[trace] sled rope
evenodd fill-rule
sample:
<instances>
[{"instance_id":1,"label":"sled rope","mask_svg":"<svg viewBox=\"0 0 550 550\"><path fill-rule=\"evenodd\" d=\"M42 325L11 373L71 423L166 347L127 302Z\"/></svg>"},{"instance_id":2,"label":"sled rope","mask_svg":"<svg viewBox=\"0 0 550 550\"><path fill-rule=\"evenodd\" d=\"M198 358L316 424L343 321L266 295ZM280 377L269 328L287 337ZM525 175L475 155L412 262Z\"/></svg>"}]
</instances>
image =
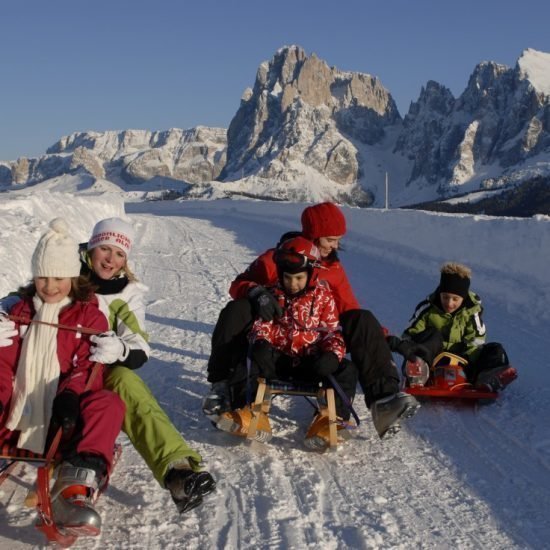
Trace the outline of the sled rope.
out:
<instances>
[{"instance_id":1,"label":"sled rope","mask_svg":"<svg viewBox=\"0 0 550 550\"><path fill-rule=\"evenodd\" d=\"M81 333L83 334L96 335L102 334L102 331L95 329L84 327L75 327L56 323L52 323L33 319L29 319L21 316L13 315L7 315L8 319L24 324L40 324L49 326L63 330L68 330Z\"/></svg>"},{"instance_id":2,"label":"sled rope","mask_svg":"<svg viewBox=\"0 0 550 550\"><path fill-rule=\"evenodd\" d=\"M353 407L351 401L345 393L340 385L331 373L327 377L334 389L338 394L344 404L347 406L355 420L358 427L360 425L360 421L359 417Z\"/></svg>"}]
</instances>

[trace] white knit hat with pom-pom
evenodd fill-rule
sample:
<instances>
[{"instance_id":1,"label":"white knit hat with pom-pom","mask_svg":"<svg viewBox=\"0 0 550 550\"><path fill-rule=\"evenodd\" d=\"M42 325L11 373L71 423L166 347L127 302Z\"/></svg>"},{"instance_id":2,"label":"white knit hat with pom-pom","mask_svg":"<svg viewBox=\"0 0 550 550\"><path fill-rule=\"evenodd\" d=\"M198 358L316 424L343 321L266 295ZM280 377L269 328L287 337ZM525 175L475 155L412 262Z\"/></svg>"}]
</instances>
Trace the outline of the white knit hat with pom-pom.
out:
<instances>
[{"instance_id":1,"label":"white knit hat with pom-pom","mask_svg":"<svg viewBox=\"0 0 550 550\"><path fill-rule=\"evenodd\" d=\"M81 267L78 244L69 234L69 229L65 220L61 218L56 218L50 222L48 231L41 237L33 253L31 265L33 277L56 277L69 278L79 276Z\"/></svg>"}]
</instances>

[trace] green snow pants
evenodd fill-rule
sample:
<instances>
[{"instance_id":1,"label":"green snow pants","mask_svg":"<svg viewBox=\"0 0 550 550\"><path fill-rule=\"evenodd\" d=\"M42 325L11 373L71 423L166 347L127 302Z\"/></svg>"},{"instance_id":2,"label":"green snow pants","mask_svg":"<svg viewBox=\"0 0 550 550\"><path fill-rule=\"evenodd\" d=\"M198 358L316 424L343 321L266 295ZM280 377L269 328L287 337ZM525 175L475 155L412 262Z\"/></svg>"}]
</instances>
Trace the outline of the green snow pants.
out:
<instances>
[{"instance_id":1,"label":"green snow pants","mask_svg":"<svg viewBox=\"0 0 550 550\"><path fill-rule=\"evenodd\" d=\"M133 370L120 366L105 369L105 387L119 395L126 406L126 411L123 424L123 429L136 449L145 461L160 485L164 488L164 479L170 467L189 460L192 468L197 469L202 459L201 455L190 448L168 417L143 380Z\"/></svg>"}]
</instances>

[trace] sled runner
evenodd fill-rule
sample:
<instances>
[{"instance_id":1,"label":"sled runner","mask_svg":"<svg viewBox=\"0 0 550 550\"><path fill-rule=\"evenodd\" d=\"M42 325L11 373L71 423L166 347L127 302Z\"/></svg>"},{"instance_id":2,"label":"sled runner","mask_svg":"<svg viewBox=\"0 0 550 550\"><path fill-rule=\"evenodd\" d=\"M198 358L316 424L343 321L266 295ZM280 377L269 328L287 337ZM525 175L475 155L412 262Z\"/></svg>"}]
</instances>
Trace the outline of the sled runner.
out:
<instances>
[{"instance_id":1,"label":"sled runner","mask_svg":"<svg viewBox=\"0 0 550 550\"><path fill-rule=\"evenodd\" d=\"M43 455L32 453L28 451L4 445L1 450L0 457L5 462L0 471L0 484L6 480L21 461L39 464L37 471L35 490L30 490L25 500L26 507L35 507L38 515L35 525L38 530L42 532L50 543L54 543L63 548L67 548L74 544L79 535L73 531L69 532L54 523L52 514L50 484L55 467L60 458L57 451L61 438L61 429L59 429L54 438L47 453ZM113 467L121 456L121 445L117 444L114 452ZM101 493L104 487L100 487L97 496Z\"/></svg>"},{"instance_id":2,"label":"sled runner","mask_svg":"<svg viewBox=\"0 0 550 550\"><path fill-rule=\"evenodd\" d=\"M49 542L53 542L64 548L71 546L78 538L74 535L62 532L55 524L52 518L50 491L50 480L56 459L57 449L61 439L62 432L60 428L54 438L47 453L43 455L36 454L22 449L10 448L5 444L2 448L0 458L5 459L10 465L10 472L21 461L40 463L37 469L36 492L28 495L25 501L25 505L37 507L38 517L35 527L43 532ZM2 482L8 477L2 477Z\"/></svg>"},{"instance_id":3,"label":"sled runner","mask_svg":"<svg viewBox=\"0 0 550 550\"><path fill-rule=\"evenodd\" d=\"M249 441L269 442L272 437L272 431L268 414L271 406L272 399L275 395L304 396L317 411L306 434L304 442L305 447L312 451L323 452L328 449L335 450L338 444L350 438L350 431L352 424L337 417L336 410L335 390L341 396L339 386L334 387L326 387L320 383L258 379L258 387L254 402L241 408L223 413L216 424L217 429L245 438ZM350 402L345 404L349 406L358 426L360 422ZM310 396L317 399L317 405L310 401Z\"/></svg>"},{"instance_id":4,"label":"sled runner","mask_svg":"<svg viewBox=\"0 0 550 550\"><path fill-rule=\"evenodd\" d=\"M464 358L448 352L443 352L436 357L431 367L428 367L426 363L420 359L415 362L407 361L404 366L404 374L405 384L404 391L417 397L436 398L469 399L482 399L493 400L498 397L498 392L476 387L468 382L464 372L467 362Z\"/></svg>"}]
</instances>

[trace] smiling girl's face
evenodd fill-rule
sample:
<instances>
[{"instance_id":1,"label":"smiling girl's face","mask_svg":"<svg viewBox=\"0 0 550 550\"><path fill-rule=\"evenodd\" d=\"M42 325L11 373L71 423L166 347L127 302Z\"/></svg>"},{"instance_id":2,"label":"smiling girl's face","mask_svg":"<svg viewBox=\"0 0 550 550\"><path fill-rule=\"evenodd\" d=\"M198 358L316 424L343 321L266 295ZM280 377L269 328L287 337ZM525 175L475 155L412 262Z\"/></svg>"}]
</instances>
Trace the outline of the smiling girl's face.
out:
<instances>
[{"instance_id":1,"label":"smiling girl's face","mask_svg":"<svg viewBox=\"0 0 550 550\"><path fill-rule=\"evenodd\" d=\"M44 303L52 304L59 302L70 294L72 289L72 278L50 277L36 277L33 279L36 289L36 293Z\"/></svg>"},{"instance_id":2,"label":"smiling girl's face","mask_svg":"<svg viewBox=\"0 0 550 550\"><path fill-rule=\"evenodd\" d=\"M117 276L126 265L127 255L120 247L104 244L94 248L89 252L93 270L97 276L104 280L108 280Z\"/></svg>"}]
</instances>

